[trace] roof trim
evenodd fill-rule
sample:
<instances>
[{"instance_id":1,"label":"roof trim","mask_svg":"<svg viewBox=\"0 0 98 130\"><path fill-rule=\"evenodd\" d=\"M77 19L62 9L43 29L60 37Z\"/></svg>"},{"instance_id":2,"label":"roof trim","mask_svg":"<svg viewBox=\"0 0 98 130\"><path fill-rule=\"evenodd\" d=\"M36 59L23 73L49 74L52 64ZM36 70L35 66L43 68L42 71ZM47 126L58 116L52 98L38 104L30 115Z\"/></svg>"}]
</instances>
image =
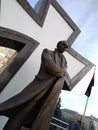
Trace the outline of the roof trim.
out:
<instances>
[{"instance_id":1,"label":"roof trim","mask_svg":"<svg viewBox=\"0 0 98 130\"><path fill-rule=\"evenodd\" d=\"M71 79L69 87L69 90L72 90L77 83L88 73L90 69L92 69L95 65L91 62L82 56L78 53L72 48L69 48L68 51L69 55L70 54L78 60L86 66L76 75Z\"/></svg>"},{"instance_id":2,"label":"roof trim","mask_svg":"<svg viewBox=\"0 0 98 130\"><path fill-rule=\"evenodd\" d=\"M69 38L68 39L69 46L71 46L81 31L80 30L77 26L72 20L62 7L60 6L56 0L44 0L43 3L42 7L41 8L39 13L36 13L29 3L28 2L27 0L17 0L17 1L24 9L36 22L38 25L39 23L39 26L43 27L44 22L50 5L51 4L63 18L70 26L73 30L73 32Z\"/></svg>"}]
</instances>

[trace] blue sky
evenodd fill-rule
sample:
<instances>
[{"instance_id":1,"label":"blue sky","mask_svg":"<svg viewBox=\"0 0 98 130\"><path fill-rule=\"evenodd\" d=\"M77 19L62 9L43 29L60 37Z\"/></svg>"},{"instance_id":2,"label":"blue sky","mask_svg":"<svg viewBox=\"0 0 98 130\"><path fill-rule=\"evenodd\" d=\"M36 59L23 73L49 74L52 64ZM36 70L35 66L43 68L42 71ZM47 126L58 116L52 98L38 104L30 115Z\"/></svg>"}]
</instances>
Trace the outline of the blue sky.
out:
<instances>
[{"instance_id":1,"label":"blue sky","mask_svg":"<svg viewBox=\"0 0 98 130\"><path fill-rule=\"evenodd\" d=\"M95 78L95 84L92 90L91 96L90 96L87 107L85 116L86 115L92 115L98 118L98 108L97 104L98 100L98 83L97 79L98 75L98 68L97 70L98 62L98 40L98 18L98 0L73 0L57 0L58 2L68 14L80 29L81 31L80 35L78 37L75 41L72 46L75 50L90 61L96 65ZM61 95L62 103L62 108L67 108L78 112L81 114L83 114L85 105L87 98L84 93L85 93L86 90L91 79L93 74L94 69L93 67L86 75L75 87L71 92L65 91L63 91Z\"/></svg>"},{"instance_id":2,"label":"blue sky","mask_svg":"<svg viewBox=\"0 0 98 130\"><path fill-rule=\"evenodd\" d=\"M81 32L77 39L75 41L72 46L75 50L90 61L96 65L95 80L95 84L92 90L91 96L90 96L86 111L86 115L92 115L98 118L98 111L97 113L98 107L97 103L98 99L98 93L97 95L98 89L98 83L97 79L98 75L98 68L97 70L98 63L98 59L97 61L98 55L98 44L97 46L98 38L98 0L57 0L57 1L68 14L79 28L80 28ZM62 91L61 95L62 103L62 108L67 108L78 112L81 114L83 114L87 98L84 93L85 93L86 90L91 79L93 74L94 68L92 68L80 82L76 85L72 91ZM33 2L33 7L38 0L32 0L34 1L28 0L29 2Z\"/></svg>"}]
</instances>

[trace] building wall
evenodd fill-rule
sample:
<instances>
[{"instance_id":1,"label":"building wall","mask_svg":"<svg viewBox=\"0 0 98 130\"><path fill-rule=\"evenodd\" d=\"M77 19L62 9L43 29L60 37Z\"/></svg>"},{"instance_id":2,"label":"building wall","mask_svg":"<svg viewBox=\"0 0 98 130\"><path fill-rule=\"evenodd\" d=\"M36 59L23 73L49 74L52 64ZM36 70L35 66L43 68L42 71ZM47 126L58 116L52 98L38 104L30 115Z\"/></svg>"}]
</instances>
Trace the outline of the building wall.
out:
<instances>
[{"instance_id":1,"label":"building wall","mask_svg":"<svg viewBox=\"0 0 98 130\"><path fill-rule=\"evenodd\" d=\"M38 71L40 64L40 59L41 53L44 47L45 48L54 49L56 45L56 43L60 40L67 40L70 35L71 35L73 31L68 24L64 20L60 15L54 8L52 5L50 5L49 10L46 17L43 27L40 27L25 11L17 2L18 1L8 0L2 0L1 5L1 24L0 26L4 27L20 32L29 36L32 38L37 40L40 44L37 48L20 69L9 83L5 89L1 94L1 102L9 98L20 91L30 82L31 82ZM79 65L78 62L80 61L75 60L75 58L70 55L66 52L65 54L68 59L68 64L71 64L67 66L73 67L70 65L72 64L76 65L79 70L77 69L78 72L82 67L83 69L84 65L81 64L81 61ZM74 72L70 71L70 77L72 77L76 74ZM68 68L68 70L71 70L71 68Z\"/></svg>"},{"instance_id":2,"label":"building wall","mask_svg":"<svg viewBox=\"0 0 98 130\"><path fill-rule=\"evenodd\" d=\"M11 80L7 85L0 95L0 102L2 102L18 93L27 85L33 80L39 69L40 65L40 58L43 48L48 48L54 50L55 47L57 42L60 40L67 40L73 32L73 30L69 25L63 18L56 10L51 4L49 7L49 8L43 27L40 27L25 11L16 0L1 0L1 4L0 23L0 27L3 27L17 31L26 35L36 40L40 43L36 50L34 51ZM65 55L68 61L68 71L70 75L71 79L72 78L84 67L84 64L83 64L77 60L71 55L67 52L65 52ZM7 120L8 119L4 117L0 117L0 129L2 129L2 128ZM74 72L73 67L73 66L76 68Z\"/></svg>"}]
</instances>

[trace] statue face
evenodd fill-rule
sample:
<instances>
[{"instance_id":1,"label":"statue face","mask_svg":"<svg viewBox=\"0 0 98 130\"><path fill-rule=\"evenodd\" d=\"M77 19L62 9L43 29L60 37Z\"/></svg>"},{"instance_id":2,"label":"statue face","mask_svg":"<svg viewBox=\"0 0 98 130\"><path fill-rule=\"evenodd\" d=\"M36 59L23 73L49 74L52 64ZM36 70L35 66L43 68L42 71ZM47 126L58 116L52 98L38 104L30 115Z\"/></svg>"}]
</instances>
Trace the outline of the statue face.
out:
<instances>
[{"instance_id":1,"label":"statue face","mask_svg":"<svg viewBox=\"0 0 98 130\"><path fill-rule=\"evenodd\" d=\"M64 53L66 50L67 49L66 45L67 44L61 43L57 46L57 50L61 53Z\"/></svg>"}]
</instances>

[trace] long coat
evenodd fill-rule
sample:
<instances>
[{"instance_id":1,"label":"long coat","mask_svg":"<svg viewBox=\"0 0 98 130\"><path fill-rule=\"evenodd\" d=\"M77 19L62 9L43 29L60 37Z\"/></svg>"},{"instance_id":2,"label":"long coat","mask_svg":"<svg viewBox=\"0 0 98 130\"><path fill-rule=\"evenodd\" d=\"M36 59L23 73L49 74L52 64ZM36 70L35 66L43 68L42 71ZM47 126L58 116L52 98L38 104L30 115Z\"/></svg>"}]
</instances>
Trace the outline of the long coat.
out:
<instances>
[{"instance_id":1,"label":"long coat","mask_svg":"<svg viewBox=\"0 0 98 130\"><path fill-rule=\"evenodd\" d=\"M42 53L41 60L41 64L40 69L34 80L27 86L18 94L4 102L0 104L0 115L4 115L10 118L14 115L16 114L16 115L20 114L21 116L23 115L23 119L22 125L23 125L27 127L31 127L33 123L34 129L32 126L32 130L35 129L41 130L41 125L42 118L49 118L49 120L46 126L45 125L45 119L43 119L44 123L43 121L45 127L44 128L42 123L42 129L49 127L50 119L51 121L51 116L53 116L53 113L55 109L57 100L61 90L63 86L64 80L65 79L61 78L63 74L67 67L67 63L65 58L63 54L61 54L59 55L55 49L55 51L51 51L47 49L44 49ZM39 126L40 128L36 128L38 127L38 123L39 121ZM50 99L53 97L55 99ZM22 112L23 114L21 114ZM43 116L42 114L43 112Z\"/></svg>"}]
</instances>

